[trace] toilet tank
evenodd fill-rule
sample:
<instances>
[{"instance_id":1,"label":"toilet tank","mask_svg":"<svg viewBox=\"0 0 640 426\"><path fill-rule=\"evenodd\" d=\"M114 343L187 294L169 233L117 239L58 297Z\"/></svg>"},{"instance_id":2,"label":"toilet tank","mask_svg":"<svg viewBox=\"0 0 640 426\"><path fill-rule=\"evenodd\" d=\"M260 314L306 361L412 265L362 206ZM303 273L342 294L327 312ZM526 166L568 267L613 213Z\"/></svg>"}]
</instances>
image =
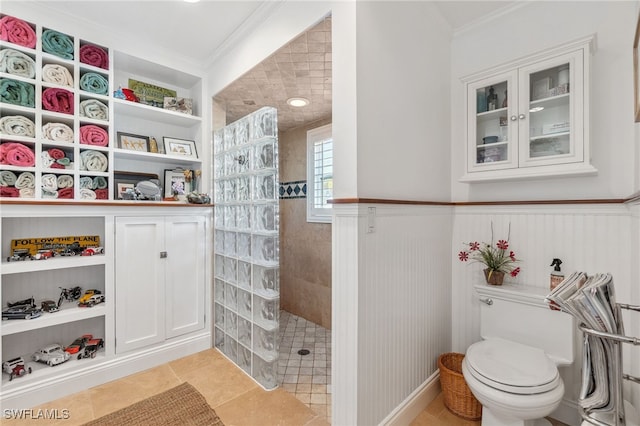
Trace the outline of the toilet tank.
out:
<instances>
[{"instance_id":1,"label":"toilet tank","mask_svg":"<svg viewBox=\"0 0 640 426\"><path fill-rule=\"evenodd\" d=\"M481 334L483 339L498 337L542 349L558 365L567 365L572 363L574 359L574 343L575 327L573 317L566 313L550 309L544 300L549 291L544 288L513 284L505 284L501 286L479 284L474 286L481 300L480 307L481 314L480 318Z\"/></svg>"}]
</instances>

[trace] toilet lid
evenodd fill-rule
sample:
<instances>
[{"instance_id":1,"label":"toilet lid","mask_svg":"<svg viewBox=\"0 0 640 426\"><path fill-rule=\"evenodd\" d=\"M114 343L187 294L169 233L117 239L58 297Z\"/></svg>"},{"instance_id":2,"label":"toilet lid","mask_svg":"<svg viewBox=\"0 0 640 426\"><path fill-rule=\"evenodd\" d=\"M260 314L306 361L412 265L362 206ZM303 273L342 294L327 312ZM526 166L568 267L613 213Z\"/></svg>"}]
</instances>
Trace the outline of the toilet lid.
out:
<instances>
[{"instance_id":1,"label":"toilet lid","mask_svg":"<svg viewBox=\"0 0 640 426\"><path fill-rule=\"evenodd\" d=\"M473 375L487 385L506 392L521 394L532 394L546 392L558 386L558 382L561 380L556 366L545 354L541 349L532 347L498 338L492 338L471 345L466 353L467 363Z\"/></svg>"}]
</instances>

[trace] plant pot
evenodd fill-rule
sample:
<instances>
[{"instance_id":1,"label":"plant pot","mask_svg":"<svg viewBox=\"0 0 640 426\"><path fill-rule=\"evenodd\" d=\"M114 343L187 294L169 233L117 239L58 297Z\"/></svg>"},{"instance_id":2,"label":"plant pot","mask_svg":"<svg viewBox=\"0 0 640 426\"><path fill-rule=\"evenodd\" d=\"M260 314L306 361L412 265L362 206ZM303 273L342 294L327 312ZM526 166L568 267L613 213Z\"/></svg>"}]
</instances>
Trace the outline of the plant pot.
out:
<instances>
[{"instance_id":1,"label":"plant pot","mask_svg":"<svg viewBox=\"0 0 640 426\"><path fill-rule=\"evenodd\" d=\"M501 271L497 271L493 270L486 268L488 269L484 269L484 273L487 284L494 285L502 285L504 279L505 273Z\"/></svg>"}]
</instances>

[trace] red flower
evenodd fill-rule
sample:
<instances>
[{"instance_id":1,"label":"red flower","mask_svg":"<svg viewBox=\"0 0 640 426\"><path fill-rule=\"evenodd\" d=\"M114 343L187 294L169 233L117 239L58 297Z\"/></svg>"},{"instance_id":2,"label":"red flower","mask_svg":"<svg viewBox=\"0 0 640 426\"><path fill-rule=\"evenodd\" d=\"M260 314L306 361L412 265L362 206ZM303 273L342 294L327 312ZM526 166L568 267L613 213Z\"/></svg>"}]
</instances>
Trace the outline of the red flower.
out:
<instances>
[{"instance_id":1,"label":"red flower","mask_svg":"<svg viewBox=\"0 0 640 426\"><path fill-rule=\"evenodd\" d=\"M469 254L467 252L463 251L461 251L458 255L460 261L467 261L469 257Z\"/></svg>"},{"instance_id":2,"label":"red flower","mask_svg":"<svg viewBox=\"0 0 640 426\"><path fill-rule=\"evenodd\" d=\"M516 277L520 271L520 267L516 267L513 271L512 270L510 274L512 277Z\"/></svg>"},{"instance_id":3,"label":"red flower","mask_svg":"<svg viewBox=\"0 0 640 426\"><path fill-rule=\"evenodd\" d=\"M516 261L515 253L512 251L511 251L509 256L512 261Z\"/></svg>"},{"instance_id":4,"label":"red flower","mask_svg":"<svg viewBox=\"0 0 640 426\"><path fill-rule=\"evenodd\" d=\"M506 250L508 247L508 242L505 240L499 240L497 244L497 246L499 249Z\"/></svg>"},{"instance_id":5,"label":"red flower","mask_svg":"<svg viewBox=\"0 0 640 426\"><path fill-rule=\"evenodd\" d=\"M477 242L471 242L473 243L469 243L470 250L472 251L479 250L480 248L480 244Z\"/></svg>"}]
</instances>

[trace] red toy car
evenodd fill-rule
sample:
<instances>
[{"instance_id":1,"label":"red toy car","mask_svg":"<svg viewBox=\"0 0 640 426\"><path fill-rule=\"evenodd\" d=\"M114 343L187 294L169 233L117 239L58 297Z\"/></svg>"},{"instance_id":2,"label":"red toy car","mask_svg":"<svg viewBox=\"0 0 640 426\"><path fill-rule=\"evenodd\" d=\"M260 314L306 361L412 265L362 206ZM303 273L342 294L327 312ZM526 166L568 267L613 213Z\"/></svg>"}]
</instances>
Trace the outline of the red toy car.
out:
<instances>
[{"instance_id":1,"label":"red toy car","mask_svg":"<svg viewBox=\"0 0 640 426\"><path fill-rule=\"evenodd\" d=\"M9 381L13 380L14 377L19 377L28 374L32 373L32 367L26 367L23 357L19 357L3 362L2 364L2 368L4 372L10 375Z\"/></svg>"},{"instance_id":2,"label":"red toy car","mask_svg":"<svg viewBox=\"0 0 640 426\"><path fill-rule=\"evenodd\" d=\"M89 341L94 337L90 334L86 334L75 340L68 346L64 348L65 351L71 355L78 354L78 359L82 358L84 354L84 350L86 346L88 341Z\"/></svg>"},{"instance_id":3,"label":"red toy car","mask_svg":"<svg viewBox=\"0 0 640 426\"><path fill-rule=\"evenodd\" d=\"M96 254L103 254L104 252L104 248L102 247L87 247L81 252L81 256L92 256Z\"/></svg>"}]
</instances>

